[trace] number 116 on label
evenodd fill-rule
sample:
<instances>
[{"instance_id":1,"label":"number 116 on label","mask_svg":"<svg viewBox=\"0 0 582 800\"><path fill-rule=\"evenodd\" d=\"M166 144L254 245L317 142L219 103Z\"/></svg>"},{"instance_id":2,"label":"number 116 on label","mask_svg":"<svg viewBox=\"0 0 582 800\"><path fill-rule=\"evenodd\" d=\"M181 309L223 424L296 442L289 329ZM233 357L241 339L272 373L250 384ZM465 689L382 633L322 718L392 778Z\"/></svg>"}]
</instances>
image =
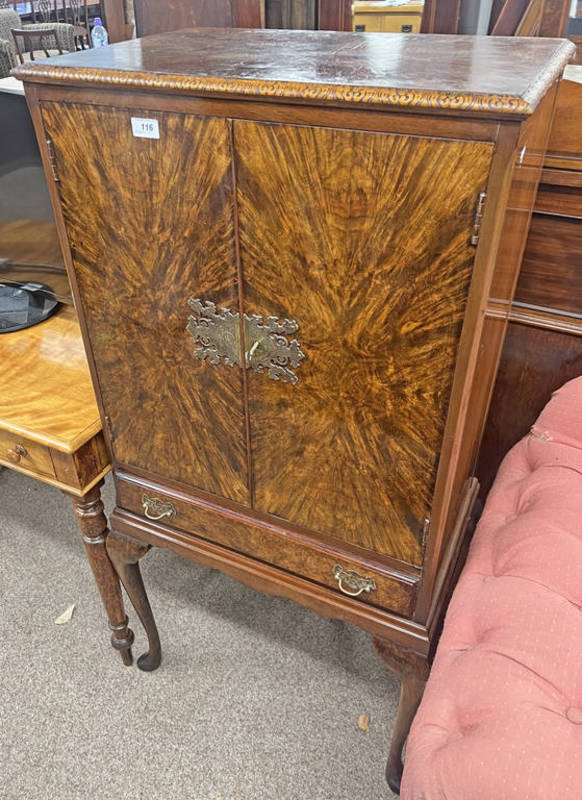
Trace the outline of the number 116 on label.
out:
<instances>
[{"instance_id":1,"label":"number 116 on label","mask_svg":"<svg viewBox=\"0 0 582 800\"><path fill-rule=\"evenodd\" d=\"M133 136L135 137L142 138L159 139L160 137L158 120L154 119L133 117L132 116L131 121Z\"/></svg>"}]
</instances>

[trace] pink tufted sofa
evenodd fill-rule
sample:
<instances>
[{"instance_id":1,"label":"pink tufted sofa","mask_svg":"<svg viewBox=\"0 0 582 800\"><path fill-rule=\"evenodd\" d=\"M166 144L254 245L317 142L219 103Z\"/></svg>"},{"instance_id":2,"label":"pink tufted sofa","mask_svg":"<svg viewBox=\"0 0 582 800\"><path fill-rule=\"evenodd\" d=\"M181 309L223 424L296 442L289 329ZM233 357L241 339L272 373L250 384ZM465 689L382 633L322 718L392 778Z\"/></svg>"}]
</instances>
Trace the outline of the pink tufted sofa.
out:
<instances>
[{"instance_id":1,"label":"pink tufted sofa","mask_svg":"<svg viewBox=\"0 0 582 800\"><path fill-rule=\"evenodd\" d=\"M473 540L469 556L452 599L427 687L409 735L401 792L403 800L575 800L582 797L582 377L569 382L555 393L528 435L511 450L501 466Z\"/></svg>"}]
</instances>

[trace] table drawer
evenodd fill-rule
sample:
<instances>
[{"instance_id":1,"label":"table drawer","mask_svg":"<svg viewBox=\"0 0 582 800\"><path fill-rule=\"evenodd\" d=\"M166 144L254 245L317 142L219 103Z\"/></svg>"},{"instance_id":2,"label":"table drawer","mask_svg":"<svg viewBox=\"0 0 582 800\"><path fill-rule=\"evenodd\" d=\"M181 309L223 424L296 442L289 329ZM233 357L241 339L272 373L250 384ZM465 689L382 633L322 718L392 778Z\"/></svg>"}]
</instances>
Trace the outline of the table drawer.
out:
<instances>
[{"instance_id":1,"label":"table drawer","mask_svg":"<svg viewBox=\"0 0 582 800\"><path fill-rule=\"evenodd\" d=\"M171 491L154 489L121 479L117 476L117 489L118 505L123 509L208 540L313 581L375 606L407 616L412 613L418 576L390 572L359 560L351 554L316 541L306 536L292 533L265 522L249 519L242 514L214 507L204 501Z\"/></svg>"},{"instance_id":2,"label":"table drawer","mask_svg":"<svg viewBox=\"0 0 582 800\"><path fill-rule=\"evenodd\" d=\"M10 467L16 468L42 475L55 477L55 472L49 448L18 435L18 434L0 430L0 462Z\"/></svg>"}]
</instances>

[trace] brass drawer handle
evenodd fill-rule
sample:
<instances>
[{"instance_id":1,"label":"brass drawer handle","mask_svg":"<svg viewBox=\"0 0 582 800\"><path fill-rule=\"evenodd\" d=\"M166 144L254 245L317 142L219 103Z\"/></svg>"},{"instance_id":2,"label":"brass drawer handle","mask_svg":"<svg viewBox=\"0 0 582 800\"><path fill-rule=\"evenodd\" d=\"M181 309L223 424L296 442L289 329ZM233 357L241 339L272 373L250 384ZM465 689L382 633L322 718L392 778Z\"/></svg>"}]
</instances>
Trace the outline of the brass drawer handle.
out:
<instances>
[{"instance_id":1,"label":"brass drawer handle","mask_svg":"<svg viewBox=\"0 0 582 800\"><path fill-rule=\"evenodd\" d=\"M339 565L335 565L333 569L334 578L337 580L340 591L345 594L352 597L357 597L364 592L369 592L377 588L373 577L362 577L354 570L347 570Z\"/></svg>"},{"instance_id":2,"label":"brass drawer handle","mask_svg":"<svg viewBox=\"0 0 582 800\"><path fill-rule=\"evenodd\" d=\"M176 511L172 503L157 497L150 497L144 493L142 497L142 503L145 516L151 520L159 520L165 517L170 517L176 514Z\"/></svg>"},{"instance_id":3,"label":"brass drawer handle","mask_svg":"<svg viewBox=\"0 0 582 800\"><path fill-rule=\"evenodd\" d=\"M8 460L16 464L20 462L21 458L27 457L28 453L26 449L21 444L17 444L14 448L8 451L7 456Z\"/></svg>"}]
</instances>

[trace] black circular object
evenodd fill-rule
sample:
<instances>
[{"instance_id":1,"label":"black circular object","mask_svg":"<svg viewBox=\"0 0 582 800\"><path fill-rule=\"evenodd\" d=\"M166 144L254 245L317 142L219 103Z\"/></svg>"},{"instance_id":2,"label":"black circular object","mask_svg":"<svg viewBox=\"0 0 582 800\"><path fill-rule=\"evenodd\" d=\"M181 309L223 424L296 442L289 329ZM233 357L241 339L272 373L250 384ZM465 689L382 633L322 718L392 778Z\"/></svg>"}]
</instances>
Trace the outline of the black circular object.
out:
<instances>
[{"instance_id":1,"label":"black circular object","mask_svg":"<svg viewBox=\"0 0 582 800\"><path fill-rule=\"evenodd\" d=\"M30 327L47 319L56 311L60 304L49 294L50 290L41 284L33 283L20 284L14 283L0 283L0 334L12 332Z\"/></svg>"}]
</instances>

